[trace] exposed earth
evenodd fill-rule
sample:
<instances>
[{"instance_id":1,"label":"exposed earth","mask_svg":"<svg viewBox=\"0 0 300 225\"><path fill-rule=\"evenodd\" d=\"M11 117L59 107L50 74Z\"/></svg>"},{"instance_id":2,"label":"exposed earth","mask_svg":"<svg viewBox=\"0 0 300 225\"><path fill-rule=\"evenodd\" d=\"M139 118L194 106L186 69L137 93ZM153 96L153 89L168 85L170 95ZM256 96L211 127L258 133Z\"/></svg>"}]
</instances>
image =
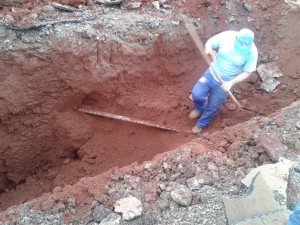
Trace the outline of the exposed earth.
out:
<instances>
[{"instance_id":1,"label":"exposed earth","mask_svg":"<svg viewBox=\"0 0 300 225\"><path fill-rule=\"evenodd\" d=\"M279 156L299 163L300 145L299 85L300 67L298 60L300 53L299 6L297 2L274 1L204 1L200 0L160 2L160 9L155 8L151 1L117 3L113 1L56 1L65 7L45 1L6 0L0 2L0 64L0 112L1 118L0 135L0 204L2 224L97 224L112 211L116 200L132 195L141 200L144 208L142 216L123 223L128 224L227 224L222 198L243 196L246 189L240 181L251 169L275 161L261 146L259 141L270 134L276 135L284 150ZM268 92L262 88L262 79L256 71L247 81L235 87L234 94L241 104L253 108L256 112L237 108L229 99L213 122L198 137L189 133L196 121L188 120L188 114L193 108L193 103L188 97L193 86L207 67L186 29L185 24L193 24L203 42L216 33L229 29L236 30L246 27L254 31L259 54L258 66L269 63L278 66L283 76L275 79L279 83L274 90ZM145 121L180 130L175 132L83 113L78 109L106 112ZM170 192L180 184L189 186L193 193L192 205L183 207L170 200ZM200 179L204 181L195 190L188 185L192 178ZM277 197L281 206L286 205Z\"/></svg>"}]
</instances>

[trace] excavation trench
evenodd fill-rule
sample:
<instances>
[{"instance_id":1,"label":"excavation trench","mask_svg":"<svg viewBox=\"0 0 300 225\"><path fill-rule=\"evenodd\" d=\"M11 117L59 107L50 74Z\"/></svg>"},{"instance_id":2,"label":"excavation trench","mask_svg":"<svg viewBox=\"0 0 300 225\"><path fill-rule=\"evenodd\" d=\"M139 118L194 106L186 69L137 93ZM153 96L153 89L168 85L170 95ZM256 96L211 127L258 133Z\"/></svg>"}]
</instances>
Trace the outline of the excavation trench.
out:
<instances>
[{"instance_id":1,"label":"excavation trench","mask_svg":"<svg viewBox=\"0 0 300 225\"><path fill-rule=\"evenodd\" d=\"M76 25L64 27L70 36L56 37L44 35L50 28L44 28L40 31L34 30L28 32L7 30L7 37L14 36L12 50L3 49L0 56L1 70L1 126L0 179L0 209L3 210L10 206L29 200L51 190L55 187L73 184L83 177L96 175L115 167L122 167L136 162L140 163L150 160L157 154L171 150L195 138L189 131L195 122L188 119L188 114L193 108L193 104L188 97L193 86L207 67L200 54L183 26L174 27L170 30L156 31L158 35L130 34L125 41L113 35L104 39L90 35L85 29L72 31ZM243 122L255 116L267 115L289 104L298 97L287 88L280 88L275 93L265 93L260 88L260 78L255 72L250 79L235 88L234 94L241 103L256 109L262 114L260 115L250 111L237 109L232 101L228 101L214 120L204 132L204 134ZM163 126L175 128L180 132L174 132L119 120L84 113L77 109L84 109L105 112L150 122ZM283 66L283 71L295 72L296 64L292 67ZM102 25L96 23L87 29L103 29ZM288 84L292 78L286 77L281 82ZM201 37L204 41L210 36L202 32ZM29 44L23 41L31 37Z\"/></svg>"}]
</instances>

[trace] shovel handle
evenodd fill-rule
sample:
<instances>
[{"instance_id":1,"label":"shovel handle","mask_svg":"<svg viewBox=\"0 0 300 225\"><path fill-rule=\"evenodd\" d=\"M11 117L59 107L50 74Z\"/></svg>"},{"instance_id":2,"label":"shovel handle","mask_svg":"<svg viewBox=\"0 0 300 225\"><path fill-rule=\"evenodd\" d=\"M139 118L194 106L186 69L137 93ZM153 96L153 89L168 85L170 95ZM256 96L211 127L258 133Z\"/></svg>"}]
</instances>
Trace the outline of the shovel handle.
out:
<instances>
[{"instance_id":1,"label":"shovel handle","mask_svg":"<svg viewBox=\"0 0 300 225\"><path fill-rule=\"evenodd\" d=\"M223 86L224 82L218 73L215 69L211 64L211 61L207 55L205 51L204 45L203 44L196 31L191 25L187 25L186 27L188 31L194 42L199 50L205 61L208 66L211 67L211 68L219 81ZM243 108L242 107L238 101L231 92L230 90L227 92L229 96L239 108Z\"/></svg>"}]
</instances>

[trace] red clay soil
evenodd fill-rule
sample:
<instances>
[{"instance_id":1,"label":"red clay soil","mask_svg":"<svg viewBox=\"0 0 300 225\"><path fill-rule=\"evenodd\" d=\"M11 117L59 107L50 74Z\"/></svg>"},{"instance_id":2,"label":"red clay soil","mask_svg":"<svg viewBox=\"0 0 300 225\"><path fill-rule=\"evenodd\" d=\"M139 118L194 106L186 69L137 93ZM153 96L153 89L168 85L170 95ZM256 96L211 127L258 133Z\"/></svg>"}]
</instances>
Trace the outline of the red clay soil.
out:
<instances>
[{"instance_id":1,"label":"red clay soil","mask_svg":"<svg viewBox=\"0 0 300 225\"><path fill-rule=\"evenodd\" d=\"M113 167L121 167L135 162L140 163L152 159L156 155L173 149L195 138L189 131L194 126L196 121L190 121L187 116L194 106L188 97L193 86L207 67L187 33L174 42L166 42L161 35L152 48L136 55L127 54L121 45L111 43L101 47L103 60L121 66L114 69L114 76L93 80L90 71L92 67L88 55L98 50L82 47L79 57L67 52L54 52L64 46L63 40L55 44L53 53L45 54L38 52L20 52L19 58L8 52L0 54L1 69L1 89L6 92L1 97L1 124L2 148L0 158L0 166L2 177L1 189L5 190L0 196L0 211L14 204L26 201L49 191L55 187L73 184L83 177L95 176ZM229 100L204 133L208 133L243 122L256 115L267 115L289 104L299 98L299 64L294 58L300 54L299 41L299 15L297 11L291 12L287 18L283 39L279 38L277 21L285 5L262 1L260 7L247 15L251 19L264 13L263 7L268 7L268 19L256 19L251 26L256 29L261 62L274 60L273 45L279 49L279 65L284 75L280 80L281 84L274 93L265 93L260 88L260 78L256 73L246 82L235 88L235 95L241 104L256 109L260 114L238 108ZM222 5L213 1L194 1L176 4L176 8L186 12L190 16L196 18L201 17L204 21L204 34L206 38L215 32L228 29L229 25L225 23L226 13ZM178 129L178 133L143 126L117 120L88 115L78 111L79 108L97 110L148 121ZM129 62L133 62L124 69L120 69ZM110 52L110 56L104 55L106 50ZM6 6L3 10L9 11ZM268 33L264 32L264 26Z\"/></svg>"}]
</instances>

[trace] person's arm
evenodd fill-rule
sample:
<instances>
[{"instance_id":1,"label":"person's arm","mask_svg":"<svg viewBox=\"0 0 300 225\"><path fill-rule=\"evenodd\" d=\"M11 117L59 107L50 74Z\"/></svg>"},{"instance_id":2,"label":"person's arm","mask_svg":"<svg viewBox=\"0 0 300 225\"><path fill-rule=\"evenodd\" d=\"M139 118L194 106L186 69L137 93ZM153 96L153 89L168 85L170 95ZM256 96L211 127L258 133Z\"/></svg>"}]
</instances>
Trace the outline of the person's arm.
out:
<instances>
[{"instance_id":1,"label":"person's arm","mask_svg":"<svg viewBox=\"0 0 300 225\"><path fill-rule=\"evenodd\" d=\"M209 38L205 44L205 50L206 54L210 57L211 61L213 61L217 53L217 51L219 48L220 44L222 40L226 39L226 38L228 31L227 31L214 35L213 37Z\"/></svg>"},{"instance_id":2,"label":"person's arm","mask_svg":"<svg viewBox=\"0 0 300 225\"><path fill-rule=\"evenodd\" d=\"M213 49L212 43L212 39L209 39L205 44L205 51L206 53L210 58L212 62L214 58L215 57L217 52Z\"/></svg>"},{"instance_id":3,"label":"person's arm","mask_svg":"<svg viewBox=\"0 0 300 225\"><path fill-rule=\"evenodd\" d=\"M221 86L226 92L230 90L233 85L234 87L234 85L239 83L247 79L251 76L252 73L250 72L243 72L237 76L233 79L229 81L223 83L225 84L221 85Z\"/></svg>"}]
</instances>

